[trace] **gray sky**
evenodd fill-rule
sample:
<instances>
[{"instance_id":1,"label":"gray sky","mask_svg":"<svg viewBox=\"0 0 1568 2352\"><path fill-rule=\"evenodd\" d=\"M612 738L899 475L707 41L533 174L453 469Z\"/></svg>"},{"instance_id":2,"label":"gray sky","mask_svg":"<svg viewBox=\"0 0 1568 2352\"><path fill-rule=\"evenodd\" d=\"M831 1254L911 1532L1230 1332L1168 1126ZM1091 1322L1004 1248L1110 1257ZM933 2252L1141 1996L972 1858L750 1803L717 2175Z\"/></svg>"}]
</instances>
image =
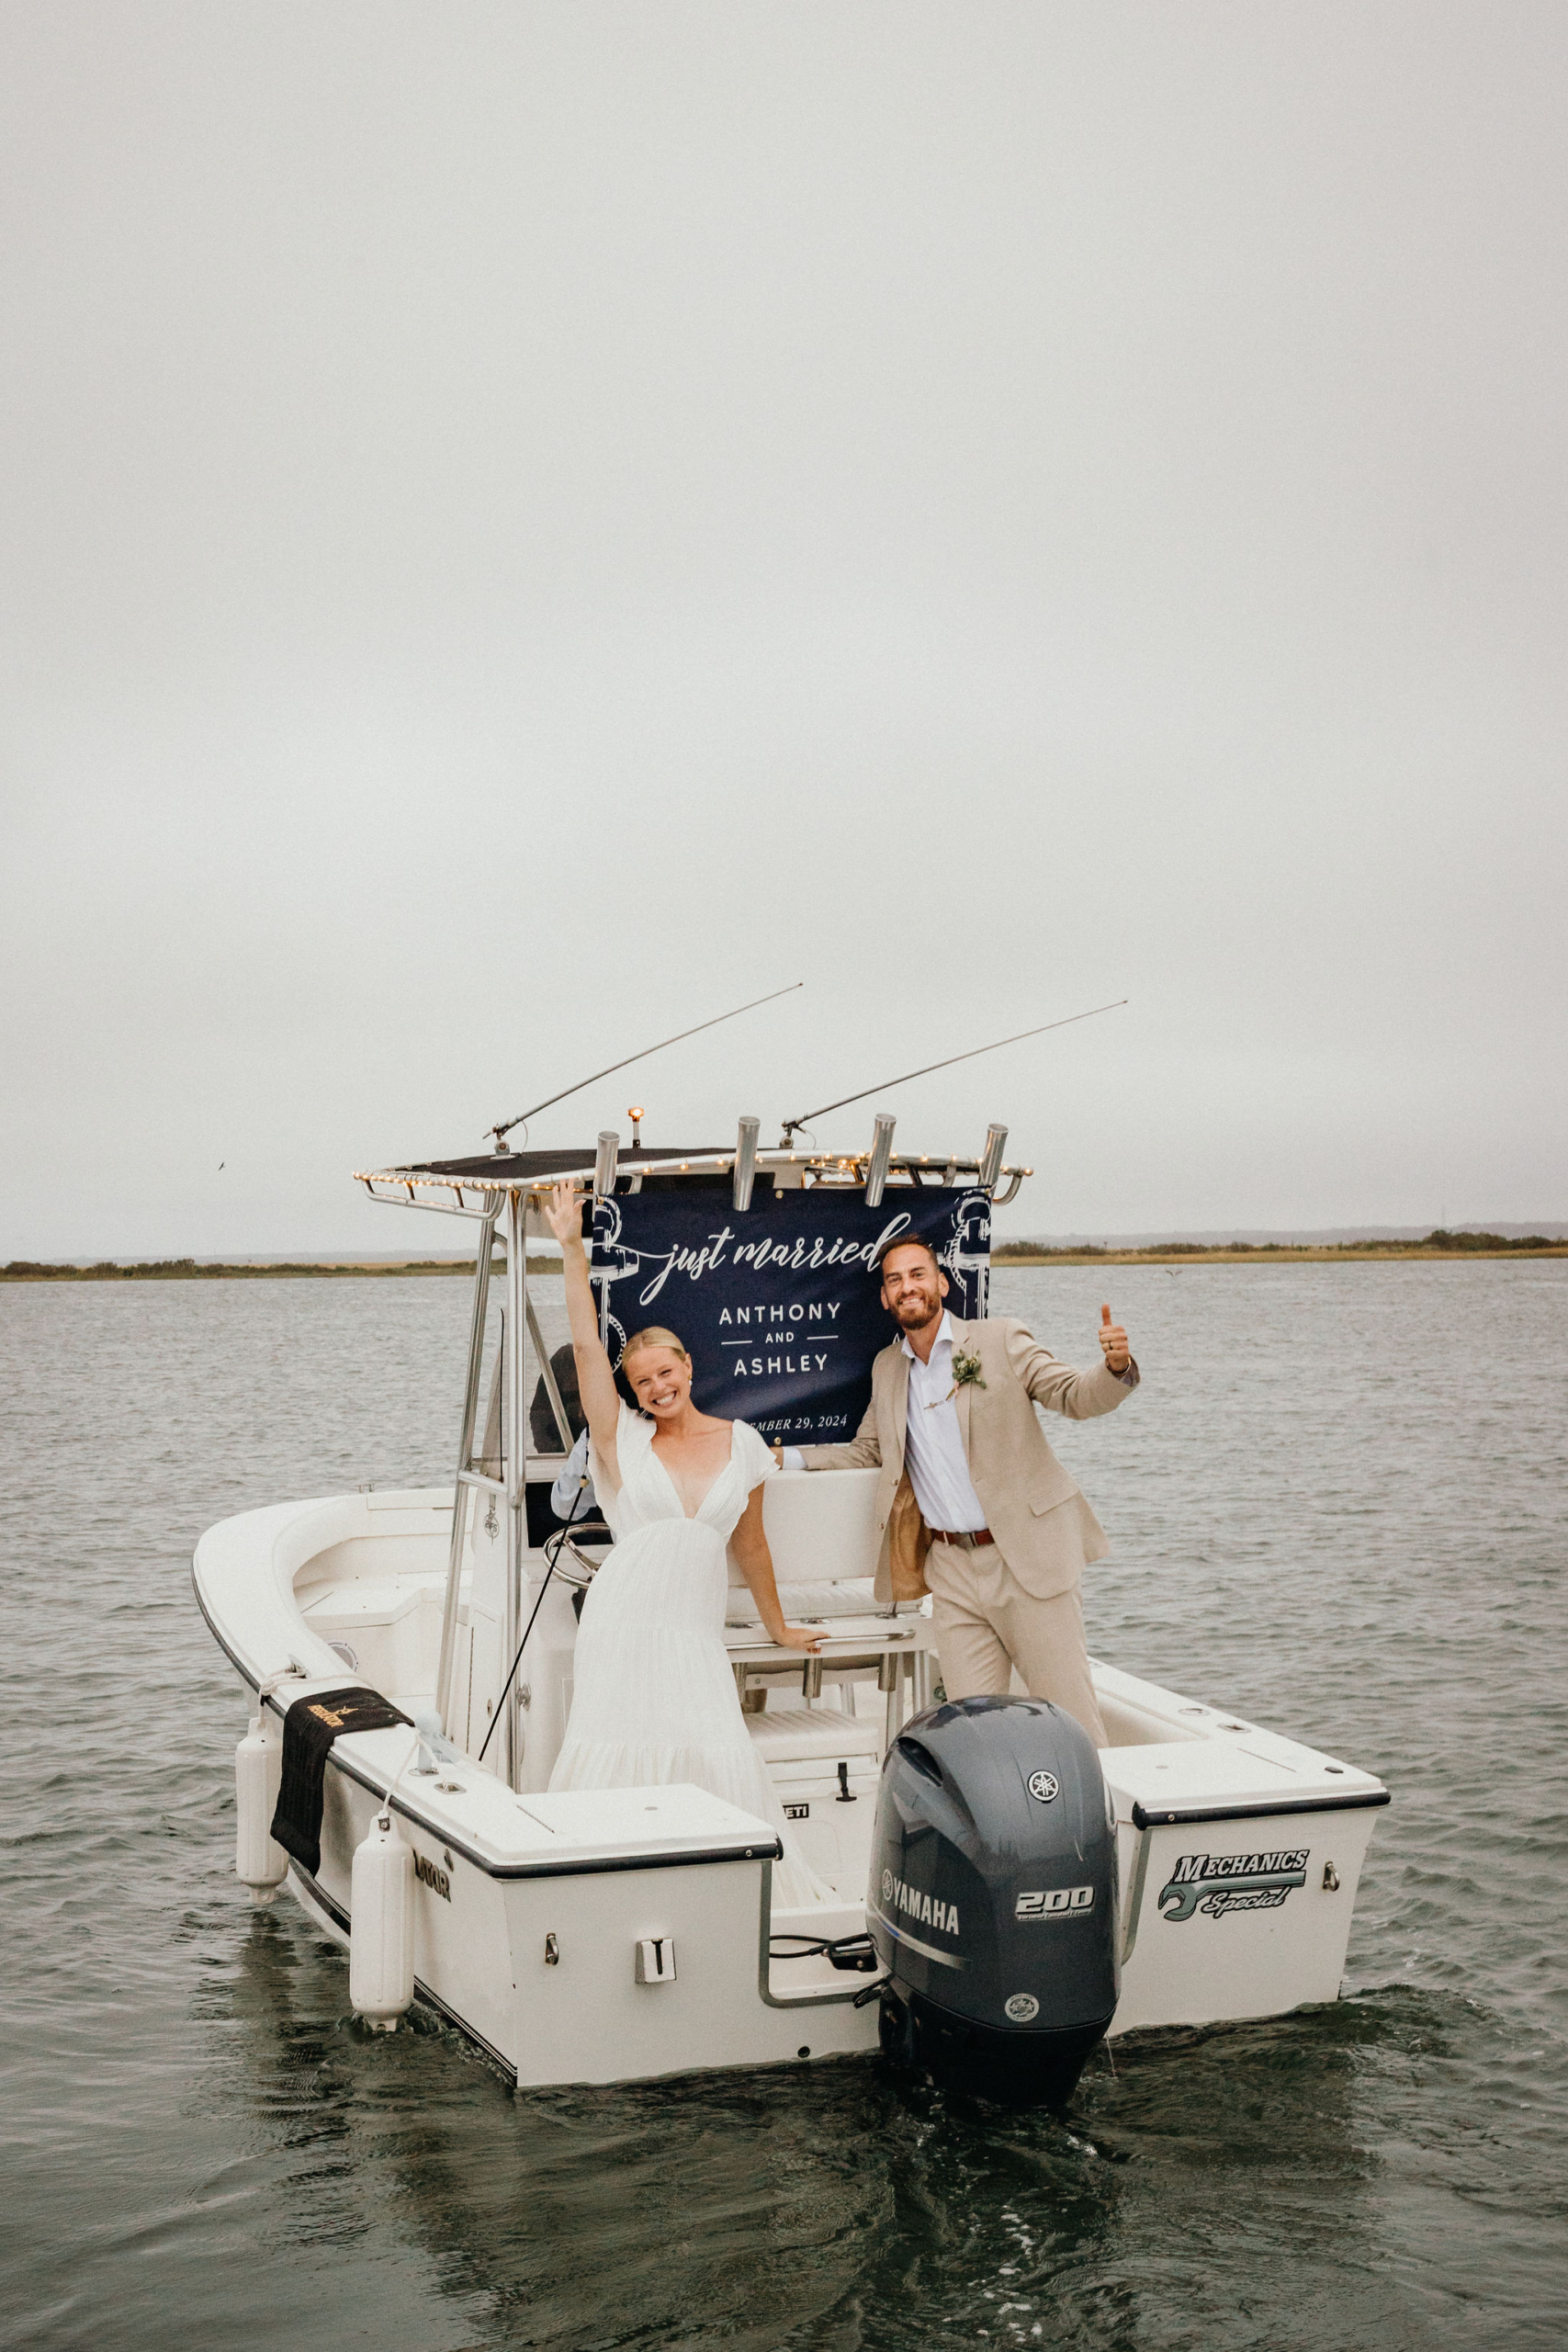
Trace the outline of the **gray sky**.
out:
<instances>
[{"instance_id":1,"label":"gray sky","mask_svg":"<svg viewBox=\"0 0 1568 2352\"><path fill-rule=\"evenodd\" d=\"M485 1125L636 1046L797 977L804 992L547 1114L532 1140L569 1142L647 1102L650 1141L719 1138L966 1046L1121 995L1129 1010L889 1095L907 1148L976 1147L993 1116L1037 1169L1007 1228L1077 1231L1567 1216L1563 1011L1568 10L1553 5L1003 6L944 1L300 6L7 4L0 13L6 444L0 487L5 752L0 933L6 1111L0 1256L444 1245L449 1228L360 1203L351 1168L482 1148ZM823 1124L824 1144L861 1140L873 1102Z\"/></svg>"}]
</instances>

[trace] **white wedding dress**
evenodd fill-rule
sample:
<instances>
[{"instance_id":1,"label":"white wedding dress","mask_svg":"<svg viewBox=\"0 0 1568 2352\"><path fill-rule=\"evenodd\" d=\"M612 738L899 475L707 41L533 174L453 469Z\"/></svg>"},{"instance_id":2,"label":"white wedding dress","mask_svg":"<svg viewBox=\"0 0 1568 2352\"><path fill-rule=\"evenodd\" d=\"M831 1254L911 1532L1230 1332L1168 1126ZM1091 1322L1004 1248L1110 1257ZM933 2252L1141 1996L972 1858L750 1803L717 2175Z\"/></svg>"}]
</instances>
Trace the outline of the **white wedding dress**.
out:
<instances>
[{"instance_id":1,"label":"white wedding dress","mask_svg":"<svg viewBox=\"0 0 1568 2352\"><path fill-rule=\"evenodd\" d=\"M551 1790L615 1788L689 1781L767 1821L784 1840L784 1859L773 1867L774 1905L787 1909L838 1898L795 1850L771 1781L746 1727L723 1634L728 1580L726 1546L752 1491L775 1467L766 1442L744 1422L733 1423L729 1460L690 1518L670 1475L653 1450L654 1424L622 1405L615 1440L621 1487L612 1496L601 1462L593 1462L594 1487L616 1540L585 1595L575 1651L573 1696L566 1736L549 1782Z\"/></svg>"}]
</instances>

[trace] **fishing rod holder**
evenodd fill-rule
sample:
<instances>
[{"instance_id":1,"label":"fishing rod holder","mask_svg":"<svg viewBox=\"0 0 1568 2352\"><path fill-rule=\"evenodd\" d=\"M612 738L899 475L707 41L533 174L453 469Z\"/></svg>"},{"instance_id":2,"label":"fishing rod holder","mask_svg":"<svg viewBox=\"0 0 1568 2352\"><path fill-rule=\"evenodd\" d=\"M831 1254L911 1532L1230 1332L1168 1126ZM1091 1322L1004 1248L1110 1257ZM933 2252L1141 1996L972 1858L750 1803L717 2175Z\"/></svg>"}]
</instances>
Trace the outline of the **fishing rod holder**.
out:
<instances>
[{"instance_id":1,"label":"fishing rod holder","mask_svg":"<svg viewBox=\"0 0 1568 2352\"><path fill-rule=\"evenodd\" d=\"M605 1199L614 1193L618 1156L619 1141L618 1132L606 1130L599 1132L593 1178L593 1195L595 1199Z\"/></svg>"},{"instance_id":2,"label":"fishing rod holder","mask_svg":"<svg viewBox=\"0 0 1568 2352\"><path fill-rule=\"evenodd\" d=\"M978 1184L990 1194L994 1193L1002 1170L1002 1159L1009 1130L1005 1125L993 1123L988 1125L986 1144L980 1159L978 1172Z\"/></svg>"},{"instance_id":3,"label":"fishing rod holder","mask_svg":"<svg viewBox=\"0 0 1568 2352\"><path fill-rule=\"evenodd\" d=\"M874 1137L866 1171L863 1198L867 1208L880 1206L891 1161L896 1119L893 1114L876 1114L874 1125Z\"/></svg>"},{"instance_id":4,"label":"fishing rod holder","mask_svg":"<svg viewBox=\"0 0 1568 2352\"><path fill-rule=\"evenodd\" d=\"M738 1214L750 1208L754 1183L761 1123L758 1117L747 1115L739 1120L737 1147L732 1177L732 1206Z\"/></svg>"}]
</instances>

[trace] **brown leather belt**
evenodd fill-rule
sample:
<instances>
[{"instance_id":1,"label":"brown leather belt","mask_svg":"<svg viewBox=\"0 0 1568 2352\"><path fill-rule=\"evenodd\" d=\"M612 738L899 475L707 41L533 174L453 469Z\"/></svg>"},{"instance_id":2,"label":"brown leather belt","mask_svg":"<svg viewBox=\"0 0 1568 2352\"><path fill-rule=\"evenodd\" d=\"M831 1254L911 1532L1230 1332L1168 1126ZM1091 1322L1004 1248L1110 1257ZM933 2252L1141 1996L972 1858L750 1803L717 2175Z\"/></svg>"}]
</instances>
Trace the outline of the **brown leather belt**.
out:
<instances>
[{"instance_id":1,"label":"brown leather belt","mask_svg":"<svg viewBox=\"0 0 1568 2352\"><path fill-rule=\"evenodd\" d=\"M949 1531L927 1528L932 1542L946 1544L961 1547L968 1546L976 1547L994 1544L996 1539L988 1529L971 1531Z\"/></svg>"}]
</instances>

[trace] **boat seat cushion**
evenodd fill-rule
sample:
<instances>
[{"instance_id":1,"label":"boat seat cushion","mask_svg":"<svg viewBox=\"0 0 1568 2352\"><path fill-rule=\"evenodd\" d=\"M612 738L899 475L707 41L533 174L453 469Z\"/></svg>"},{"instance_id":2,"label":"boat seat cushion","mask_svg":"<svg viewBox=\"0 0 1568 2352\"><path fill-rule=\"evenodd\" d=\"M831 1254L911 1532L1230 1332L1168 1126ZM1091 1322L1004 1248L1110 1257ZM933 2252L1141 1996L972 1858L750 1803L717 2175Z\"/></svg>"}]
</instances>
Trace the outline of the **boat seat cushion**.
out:
<instances>
[{"instance_id":1,"label":"boat seat cushion","mask_svg":"<svg viewBox=\"0 0 1568 2352\"><path fill-rule=\"evenodd\" d=\"M805 1585L779 1584L779 1599L787 1621L794 1623L871 1615L877 1612L873 1579L865 1578L836 1583ZM761 1623L759 1609L748 1588L730 1589L726 1600L726 1623L730 1625Z\"/></svg>"},{"instance_id":2,"label":"boat seat cushion","mask_svg":"<svg viewBox=\"0 0 1568 2352\"><path fill-rule=\"evenodd\" d=\"M876 1515L880 1471L872 1468L774 1476L764 1482L763 1523L779 1584L869 1579L874 1573L882 1536ZM731 1551L728 1566L731 1585L744 1583L741 1571Z\"/></svg>"},{"instance_id":3,"label":"boat seat cushion","mask_svg":"<svg viewBox=\"0 0 1568 2352\"><path fill-rule=\"evenodd\" d=\"M858 1757L878 1757L882 1747L878 1726L829 1707L767 1712L746 1716L747 1725L760 1756L769 1765L819 1759L834 1762Z\"/></svg>"}]
</instances>

